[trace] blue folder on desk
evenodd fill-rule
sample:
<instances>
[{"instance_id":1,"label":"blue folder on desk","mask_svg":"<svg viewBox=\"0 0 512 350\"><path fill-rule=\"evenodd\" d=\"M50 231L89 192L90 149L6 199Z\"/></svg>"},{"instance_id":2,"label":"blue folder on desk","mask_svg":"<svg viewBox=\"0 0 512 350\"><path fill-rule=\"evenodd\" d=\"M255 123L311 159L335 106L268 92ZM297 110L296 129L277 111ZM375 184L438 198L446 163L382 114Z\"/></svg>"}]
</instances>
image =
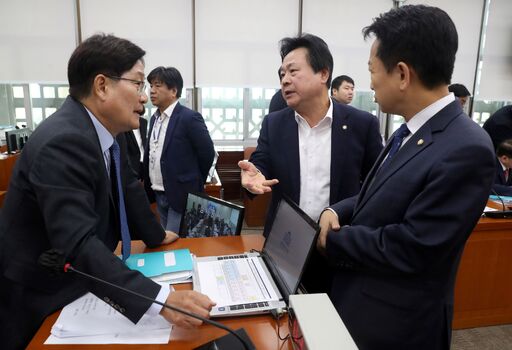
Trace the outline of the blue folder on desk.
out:
<instances>
[{"instance_id":1,"label":"blue folder on desk","mask_svg":"<svg viewBox=\"0 0 512 350\"><path fill-rule=\"evenodd\" d=\"M499 197L495 195L491 195L490 194L489 199L497 201L500 201L500 197L504 202L512 202L512 196L499 196Z\"/></svg>"},{"instance_id":2,"label":"blue folder on desk","mask_svg":"<svg viewBox=\"0 0 512 350\"><path fill-rule=\"evenodd\" d=\"M166 274L179 272L192 271L193 267L192 258L189 249L180 249L176 250L164 251L129 255L131 256L126 260L126 264L130 269L139 271L147 277L154 277Z\"/></svg>"}]
</instances>

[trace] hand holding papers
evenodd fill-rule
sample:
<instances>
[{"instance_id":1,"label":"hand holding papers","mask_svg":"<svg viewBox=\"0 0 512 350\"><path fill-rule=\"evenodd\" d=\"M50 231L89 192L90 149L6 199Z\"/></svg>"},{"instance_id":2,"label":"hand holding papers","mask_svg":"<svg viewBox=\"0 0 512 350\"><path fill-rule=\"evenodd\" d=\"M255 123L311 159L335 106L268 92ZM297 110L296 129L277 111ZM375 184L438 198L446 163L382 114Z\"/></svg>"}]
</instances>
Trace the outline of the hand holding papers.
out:
<instances>
[{"instance_id":1,"label":"hand holding papers","mask_svg":"<svg viewBox=\"0 0 512 350\"><path fill-rule=\"evenodd\" d=\"M152 317L144 315L138 323L134 324L121 314L91 293L87 294L71 303L64 308L58 318L51 330L51 335L46 344L67 344L71 343L78 344L137 343L168 343L172 327L163 317L159 315Z\"/></svg>"}]
</instances>

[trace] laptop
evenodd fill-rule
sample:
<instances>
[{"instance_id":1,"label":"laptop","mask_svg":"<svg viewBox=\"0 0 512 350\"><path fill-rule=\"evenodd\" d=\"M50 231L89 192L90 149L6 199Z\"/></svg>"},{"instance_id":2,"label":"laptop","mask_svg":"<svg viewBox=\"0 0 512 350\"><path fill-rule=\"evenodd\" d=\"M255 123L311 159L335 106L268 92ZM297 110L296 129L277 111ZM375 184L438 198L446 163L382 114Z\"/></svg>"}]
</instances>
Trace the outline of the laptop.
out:
<instances>
[{"instance_id":1,"label":"laptop","mask_svg":"<svg viewBox=\"0 0 512 350\"><path fill-rule=\"evenodd\" d=\"M305 267L309 257L315 246L320 227L310 218L292 201L288 198L283 198L278 205L275 217L261 253L257 252L249 252L241 254L219 256L199 257L194 259L193 285L195 290L207 295L218 304L210 312L211 317L219 317L236 316L266 313L278 308L285 308L288 303L289 296L296 293Z\"/></svg>"},{"instance_id":2,"label":"laptop","mask_svg":"<svg viewBox=\"0 0 512 350\"><path fill-rule=\"evenodd\" d=\"M182 214L179 232L179 236L183 238L206 237L228 236L240 234L242 226L244 214L244 207L235 204L203 193L188 193L185 209Z\"/></svg>"}]
</instances>

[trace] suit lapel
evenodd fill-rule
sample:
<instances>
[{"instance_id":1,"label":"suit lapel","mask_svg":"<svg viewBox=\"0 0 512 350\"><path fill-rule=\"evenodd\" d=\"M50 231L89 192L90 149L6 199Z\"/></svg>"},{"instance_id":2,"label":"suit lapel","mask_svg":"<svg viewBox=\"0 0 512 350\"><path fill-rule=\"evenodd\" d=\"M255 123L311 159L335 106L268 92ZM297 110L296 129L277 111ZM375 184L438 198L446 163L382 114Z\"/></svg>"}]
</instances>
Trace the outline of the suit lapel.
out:
<instances>
[{"instance_id":1,"label":"suit lapel","mask_svg":"<svg viewBox=\"0 0 512 350\"><path fill-rule=\"evenodd\" d=\"M339 200L335 194L339 193L341 182L343 181L341 173L347 152L350 152L348 142L350 129L348 126L349 118L349 114L341 109L341 106L331 101L333 105L333 116L331 128L331 151L330 174L330 197L329 204Z\"/></svg>"},{"instance_id":2,"label":"suit lapel","mask_svg":"<svg viewBox=\"0 0 512 350\"><path fill-rule=\"evenodd\" d=\"M282 139L282 145L281 150L284 154L284 158L287 169L286 174L287 172L290 178L291 190L289 193L298 194L293 199L299 203L300 199L300 163L299 146L298 125L295 119L295 112L290 108L289 115L284 118Z\"/></svg>"},{"instance_id":3,"label":"suit lapel","mask_svg":"<svg viewBox=\"0 0 512 350\"><path fill-rule=\"evenodd\" d=\"M174 132L179 121L181 115L180 110L181 112L181 106L178 102L169 118L169 120L165 136L164 144L162 150L162 155L165 153Z\"/></svg>"}]
</instances>

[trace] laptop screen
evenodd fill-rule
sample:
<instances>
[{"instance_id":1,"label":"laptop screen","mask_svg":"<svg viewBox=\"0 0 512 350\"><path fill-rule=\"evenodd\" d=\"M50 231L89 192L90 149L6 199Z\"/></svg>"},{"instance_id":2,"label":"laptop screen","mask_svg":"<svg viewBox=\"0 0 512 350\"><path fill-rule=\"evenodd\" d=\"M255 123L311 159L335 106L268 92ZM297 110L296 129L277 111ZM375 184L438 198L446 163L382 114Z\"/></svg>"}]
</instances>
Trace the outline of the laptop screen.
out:
<instances>
[{"instance_id":1,"label":"laptop screen","mask_svg":"<svg viewBox=\"0 0 512 350\"><path fill-rule=\"evenodd\" d=\"M309 255L315 247L317 234L320 231L318 225L310 218L294 203L288 199L282 199L279 205L270 231L263 250L265 256L271 260L269 268L276 270L279 284L284 284L282 292L286 300L288 300L288 295L296 293L303 271Z\"/></svg>"},{"instance_id":2,"label":"laptop screen","mask_svg":"<svg viewBox=\"0 0 512 350\"><path fill-rule=\"evenodd\" d=\"M213 237L222 236L239 235L241 231L244 213L244 207L201 193L189 193L187 198L186 207L182 215L179 233L179 236L184 238L203 237Z\"/></svg>"}]
</instances>

